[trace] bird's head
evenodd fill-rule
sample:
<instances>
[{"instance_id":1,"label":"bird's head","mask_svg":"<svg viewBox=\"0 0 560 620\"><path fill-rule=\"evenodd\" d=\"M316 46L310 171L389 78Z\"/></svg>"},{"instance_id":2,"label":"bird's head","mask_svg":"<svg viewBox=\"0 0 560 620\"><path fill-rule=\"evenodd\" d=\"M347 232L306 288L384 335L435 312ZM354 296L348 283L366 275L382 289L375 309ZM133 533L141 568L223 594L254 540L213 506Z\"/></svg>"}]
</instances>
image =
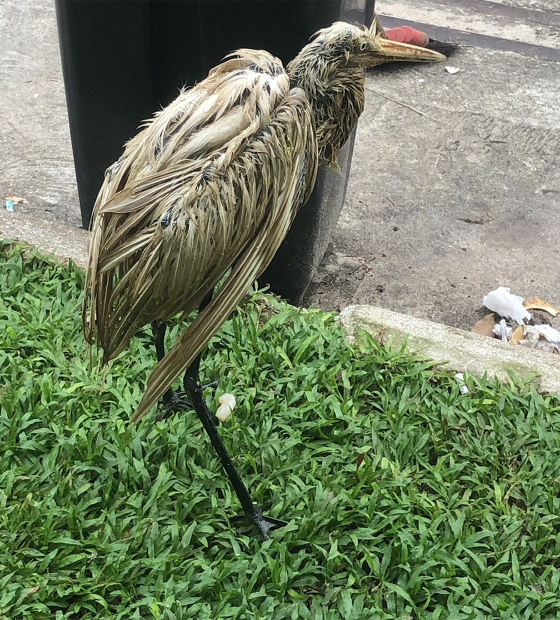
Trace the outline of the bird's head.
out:
<instances>
[{"instance_id":1,"label":"bird's head","mask_svg":"<svg viewBox=\"0 0 560 620\"><path fill-rule=\"evenodd\" d=\"M375 21L371 28L361 28L345 22L336 22L331 26L317 32L312 43L308 46L313 52L322 56L327 60L353 66L368 68L382 63L394 61L425 62L444 61L446 56L432 50L386 39Z\"/></svg>"},{"instance_id":2,"label":"bird's head","mask_svg":"<svg viewBox=\"0 0 560 620\"><path fill-rule=\"evenodd\" d=\"M443 61L445 56L429 49L389 40L385 36L376 19L371 28L359 27L343 22L338 22L316 33L314 37L288 65L287 70L293 85L302 88L306 93L312 106L317 129L320 164L336 168L338 151L351 134L364 107L365 89L365 69L390 61L407 61L420 62Z\"/></svg>"}]
</instances>

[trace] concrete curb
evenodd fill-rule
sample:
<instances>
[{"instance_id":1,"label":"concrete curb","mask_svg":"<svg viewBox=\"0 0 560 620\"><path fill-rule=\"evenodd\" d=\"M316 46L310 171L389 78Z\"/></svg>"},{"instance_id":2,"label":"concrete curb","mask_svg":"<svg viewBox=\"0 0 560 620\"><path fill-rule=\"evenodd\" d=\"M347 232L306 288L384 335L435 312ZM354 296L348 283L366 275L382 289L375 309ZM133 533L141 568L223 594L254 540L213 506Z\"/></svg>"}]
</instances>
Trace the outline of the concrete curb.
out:
<instances>
[{"instance_id":1,"label":"concrete curb","mask_svg":"<svg viewBox=\"0 0 560 620\"><path fill-rule=\"evenodd\" d=\"M377 340L387 345L400 348L405 341L408 349L427 359L435 360L437 364L456 372L465 372L481 375L486 372L490 376L505 380L509 369L522 378L535 374L539 375L538 386L541 392L560 392L560 357L552 354L517 346L445 325L439 324L371 306L363 305L355 305L348 307L339 314L339 322L346 332L351 341L355 339L360 329L367 331Z\"/></svg>"},{"instance_id":2,"label":"concrete curb","mask_svg":"<svg viewBox=\"0 0 560 620\"><path fill-rule=\"evenodd\" d=\"M445 325L408 316L373 306L351 305L339 314L339 322L351 340L355 338L360 328L370 332L379 342L400 348L405 341L410 350L455 372L467 372L480 375L486 372L491 376L506 380L508 369L520 376L539 375L539 389L544 392L560 392L560 356L515 346ZM69 259L82 268L87 265L87 249L91 234L87 231L51 222L23 213L0 212L0 238L23 242L36 247L43 252L63 262Z\"/></svg>"},{"instance_id":3,"label":"concrete curb","mask_svg":"<svg viewBox=\"0 0 560 620\"><path fill-rule=\"evenodd\" d=\"M29 214L4 211L0 211L0 239L18 241L34 246L45 254L50 255L62 262L69 259L84 269L87 262L87 250L91 233L80 229L48 221Z\"/></svg>"}]
</instances>

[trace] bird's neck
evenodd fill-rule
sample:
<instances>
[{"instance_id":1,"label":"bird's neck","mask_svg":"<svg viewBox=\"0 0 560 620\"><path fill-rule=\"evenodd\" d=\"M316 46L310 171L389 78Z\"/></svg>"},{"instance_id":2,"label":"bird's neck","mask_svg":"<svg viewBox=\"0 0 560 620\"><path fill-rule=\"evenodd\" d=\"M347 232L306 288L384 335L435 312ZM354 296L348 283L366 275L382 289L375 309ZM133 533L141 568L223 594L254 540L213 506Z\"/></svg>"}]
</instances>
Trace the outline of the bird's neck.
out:
<instances>
[{"instance_id":1,"label":"bird's neck","mask_svg":"<svg viewBox=\"0 0 560 620\"><path fill-rule=\"evenodd\" d=\"M338 152L350 136L356 125L364 106L365 72L361 67L349 65L344 62L330 62L319 54L315 55L308 55L304 58L296 57L287 67L292 84L303 89L307 95L314 111L319 151L319 165L338 168Z\"/></svg>"}]
</instances>

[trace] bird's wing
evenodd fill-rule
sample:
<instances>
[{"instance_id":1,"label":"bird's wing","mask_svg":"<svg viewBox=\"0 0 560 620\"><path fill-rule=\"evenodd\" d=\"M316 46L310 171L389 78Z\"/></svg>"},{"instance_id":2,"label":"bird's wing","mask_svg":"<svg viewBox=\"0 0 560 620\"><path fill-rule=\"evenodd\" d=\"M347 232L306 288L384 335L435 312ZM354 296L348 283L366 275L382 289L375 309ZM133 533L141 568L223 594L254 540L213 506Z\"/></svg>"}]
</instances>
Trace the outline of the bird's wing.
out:
<instances>
[{"instance_id":1,"label":"bird's wing","mask_svg":"<svg viewBox=\"0 0 560 620\"><path fill-rule=\"evenodd\" d=\"M221 65L195 89L180 96L128 144L123 157L109 170L96 205L86 289L84 325L88 340L96 335L107 361L122 351L139 328L152 321L194 310L233 265L218 294L154 371L136 418L140 418L190 363L227 318L254 279L266 268L287 232L298 207L305 202L313 186L317 168L315 130L310 106L303 91L289 88L289 80L280 63L264 52L243 51L240 56Z\"/></svg>"},{"instance_id":2,"label":"bird's wing","mask_svg":"<svg viewBox=\"0 0 560 620\"><path fill-rule=\"evenodd\" d=\"M284 184L281 194L275 201L274 209L266 216L255 236L250 241L234 266L226 281L216 296L188 328L177 343L158 365L149 377L146 390L133 418L134 423L140 421L165 392L176 378L187 369L199 353L208 343L238 304L252 283L266 268L273 258L285 237L296 213L294 205L298 192L298 178L296 174L288 174L285 178L288 182ZM298 156L294 162L301 168L304 163L304 157Z\"/></svg>"},{"instance_id":3,"label":"bird's wing","mask_svg":"<svg viewBox=\"0 0 560 620\"><path fill-rule=\"evenodd\" d=\"M273 118L262 138L250 145L237 162L231 162L234 169L252 179L249 184L256 193L255 199L265 207L263 217L254 229L254 233L238 256L228 277L210 303L187 329L175 346L158 365L149 378L144 396L133 417L133 421L139 421L167 390L177 376L184 372L233 311L252 283L268 266L286 235L299 207L307 201L315 180L317 165L317 156L312 115L303 91L293 90Z\"/></svg>"}]
</instances>

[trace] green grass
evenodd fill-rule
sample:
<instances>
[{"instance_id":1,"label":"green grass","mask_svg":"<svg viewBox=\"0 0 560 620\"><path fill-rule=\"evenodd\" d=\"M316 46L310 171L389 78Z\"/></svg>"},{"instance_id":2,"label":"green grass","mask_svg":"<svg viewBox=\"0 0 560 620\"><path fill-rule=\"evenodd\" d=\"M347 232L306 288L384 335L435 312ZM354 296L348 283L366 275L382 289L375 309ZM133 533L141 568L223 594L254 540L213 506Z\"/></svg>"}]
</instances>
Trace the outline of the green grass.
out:
<instances>
[{"instance_id":1,"label":"green grass","mask_svg":"<svg viewBox=\"0 0 560 620\"><path fill-rule=\"evenodd\" d=\"M234 392L239 406L221 432L256 500L270 506L269 514L291 520L266 543L229 523L240 507L193 413L156 423L152 414L135 430L128 421L155 360L147 330L113 365L102 390L100 371L90 372L80 327L81 272L5 246L0 255L0 619L115 619L331 619L360 620L391 619L558 618L560 613L560 400L511 381L507 386L467 376L470 394L462 395L454 379L405 353L386 350L366 337L354 350L345 342L331 315L293 308L255 293L213 340L202 368L207 380L219 379L218 393Z\"/></svg>"}]
</instances>

